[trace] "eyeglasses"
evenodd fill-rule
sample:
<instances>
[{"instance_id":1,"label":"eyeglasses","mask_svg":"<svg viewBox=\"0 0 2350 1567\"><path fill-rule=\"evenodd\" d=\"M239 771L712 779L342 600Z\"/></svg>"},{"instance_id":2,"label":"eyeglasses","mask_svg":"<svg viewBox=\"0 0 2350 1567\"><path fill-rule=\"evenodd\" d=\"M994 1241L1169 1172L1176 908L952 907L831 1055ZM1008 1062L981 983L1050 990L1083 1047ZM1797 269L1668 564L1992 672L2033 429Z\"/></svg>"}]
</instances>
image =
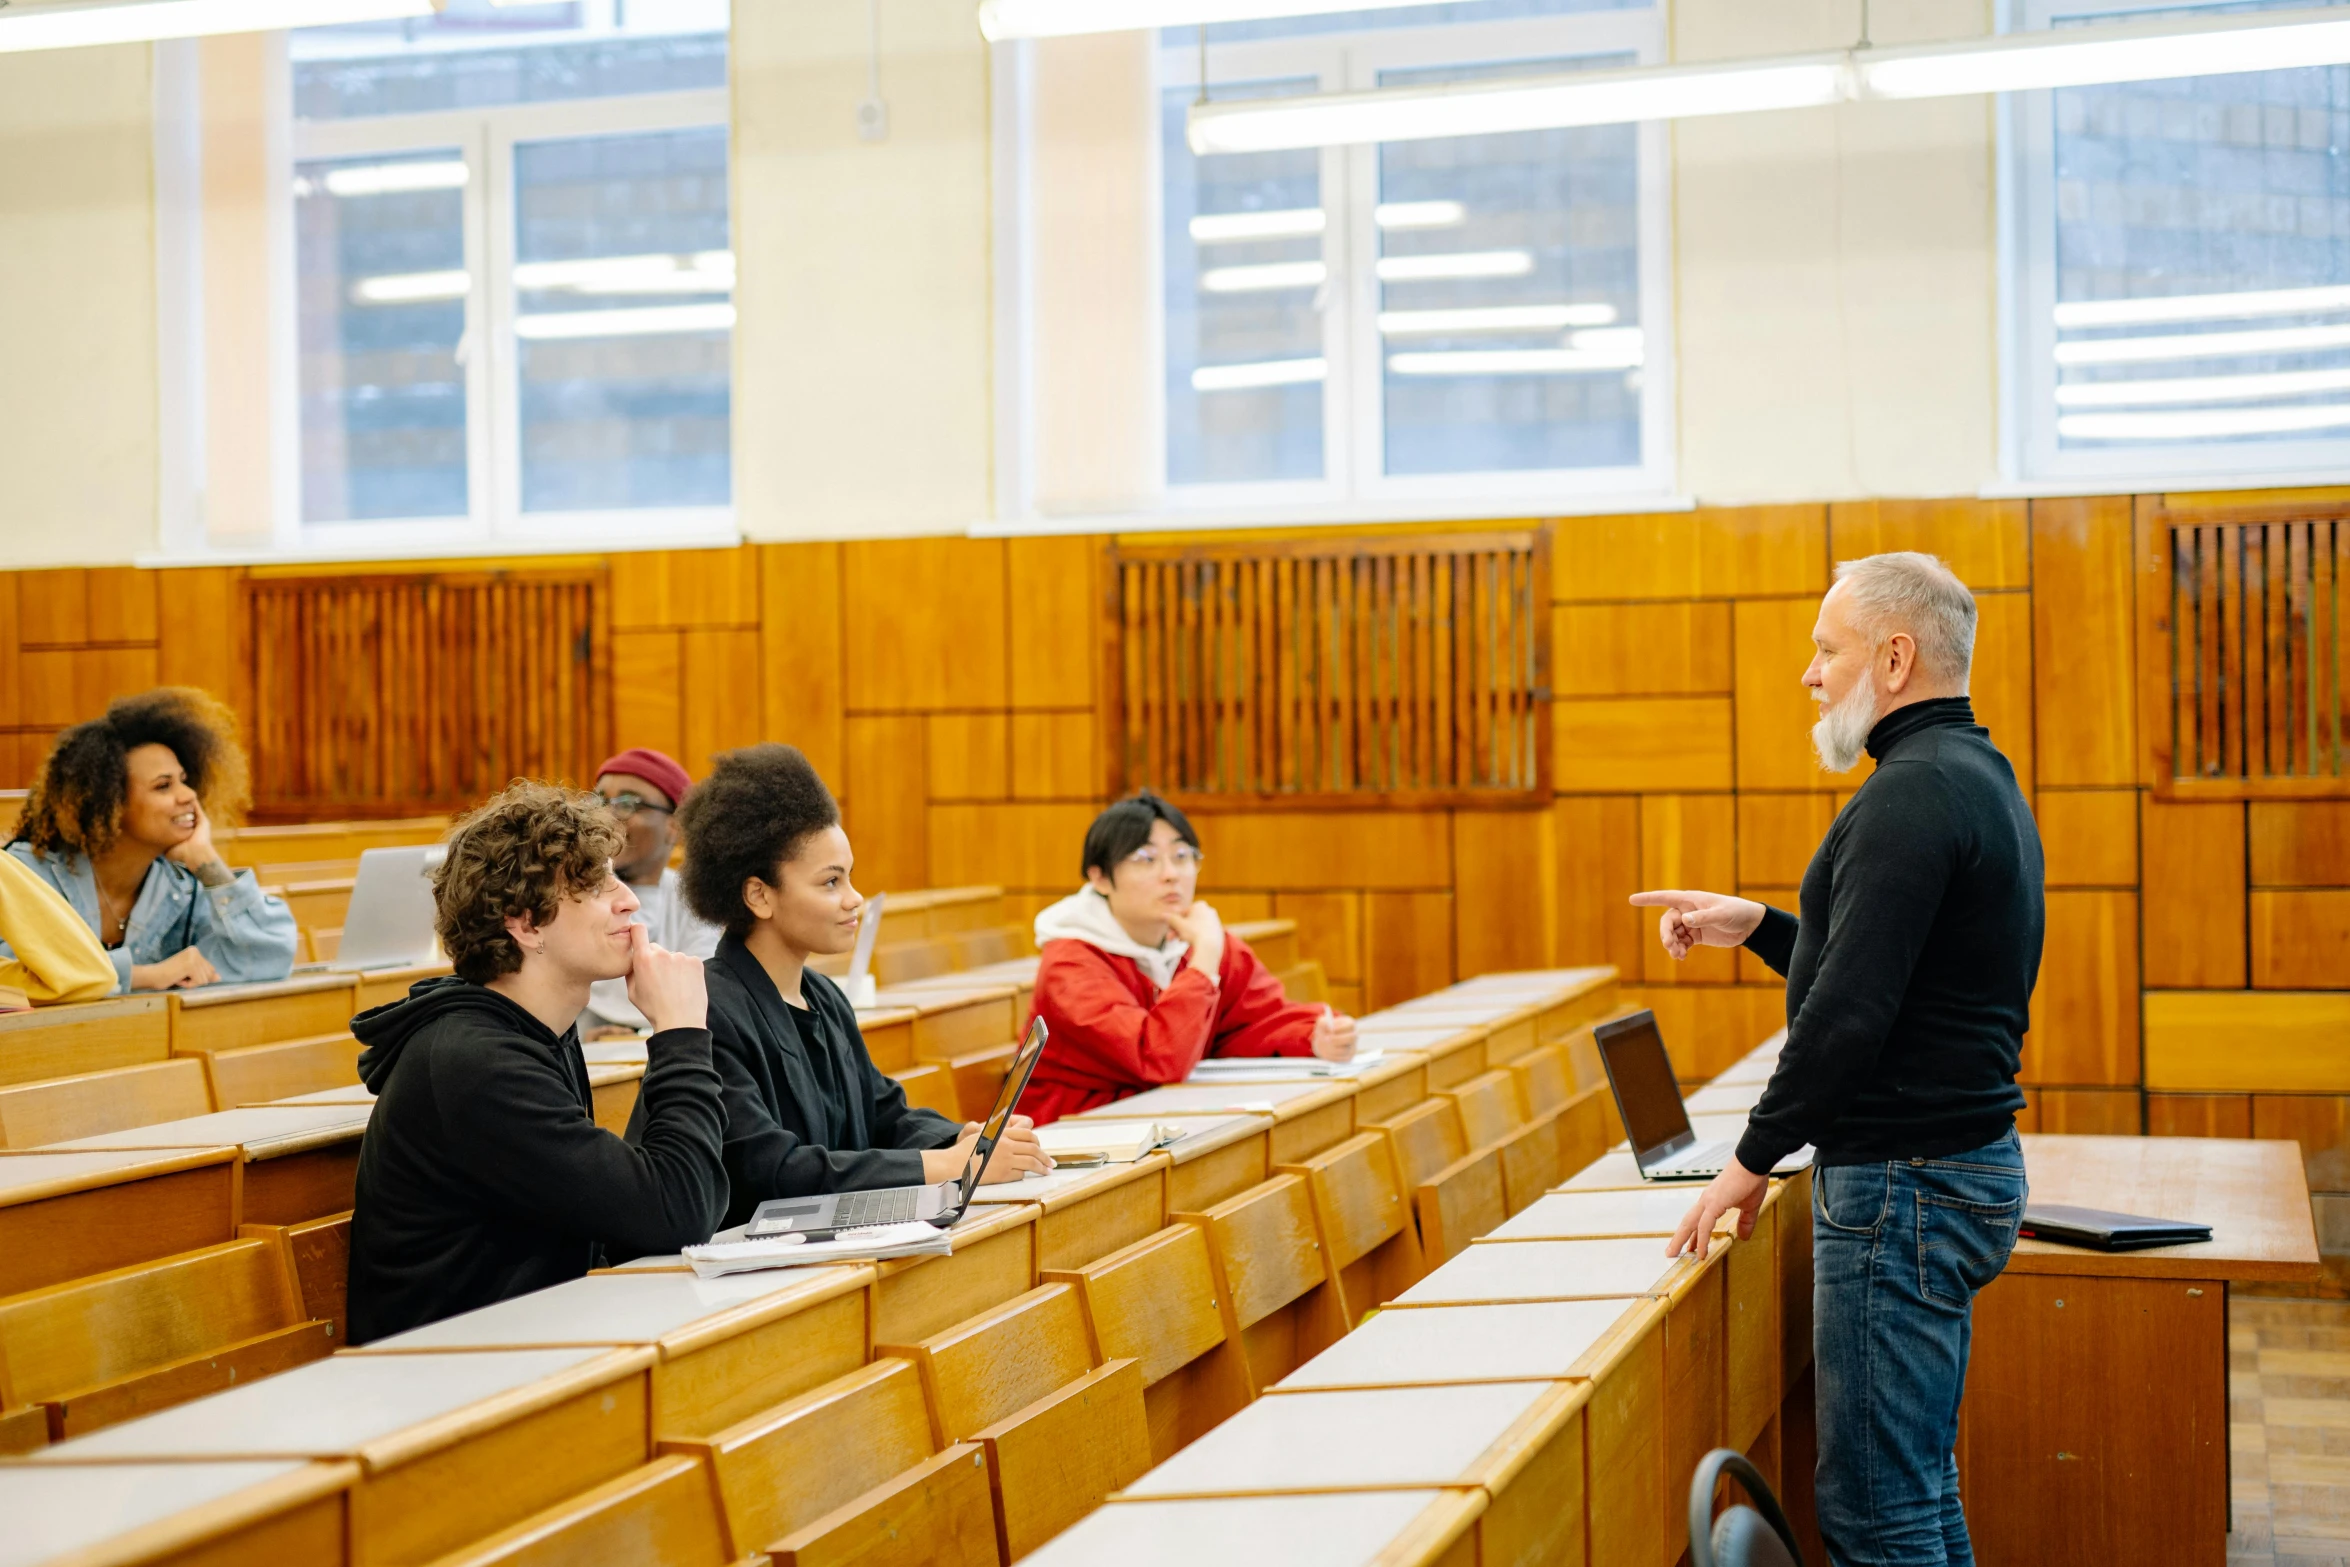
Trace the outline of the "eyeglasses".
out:
<instances>
[{"instance_id":1,"label":"eyeglasses","mask_svg":"<svg viewBox=\"0 0 2350 1567\"><path fill-rule=\"evenodd\" d=\"M1176 844L1170 852L1171 862L1179 870L1195 870L1204 862L1204 853L1188 844ZM1147 870L1156 869L1159 858L1156 846L1145 845L1136 849L1126 856L1124 863Z\"/></svg>"},{"instance_id":2,"label":"eyeglasses","mask_svg":"<svg viewBox=\"0 0 2350 1567\"><path fill-rule=\"evenodd\" d=\"M605 803L612 816L624 822L641 811L665 815L674 813L672 807L655 804L632 792L624 792L606 799Z\"/></svg>"}]
</instances>

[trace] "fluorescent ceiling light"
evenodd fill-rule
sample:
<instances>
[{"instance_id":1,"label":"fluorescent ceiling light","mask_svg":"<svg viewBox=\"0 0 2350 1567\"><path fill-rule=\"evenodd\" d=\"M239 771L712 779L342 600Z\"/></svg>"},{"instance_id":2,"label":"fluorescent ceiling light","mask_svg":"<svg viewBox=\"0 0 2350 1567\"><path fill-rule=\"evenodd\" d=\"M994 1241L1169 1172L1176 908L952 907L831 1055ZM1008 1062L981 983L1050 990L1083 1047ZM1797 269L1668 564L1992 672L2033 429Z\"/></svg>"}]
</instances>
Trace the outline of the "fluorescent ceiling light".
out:
<instances>
[{"instance_id":1,"label":"fluorescent ceiling light","mask_svg":"<svg viewBox=\"0 0 2350 1567\"><path fill-rule=\"evenodd\" d=\"M1259 19L1269 17L1381 9L1421 3L1425 0L982 0L977 12L980 31L991 42Z\"/></svg>"},{"instance_id":2,"label":"fluorescent ceiling light","mask_svg":"<svg viewBox=\"0 0 2350 1567\"><path fill-rule=\"evenodd\" d=\"M296 181L296 196L314 195L321 186L325 193L344 199L385 194L443 190L462 188L468 181L468 168L462 159L352 165L328 171L316 187L306 180Z\"/></svg>"},{"instance_id":3,"label":"fluorescent ceiling light","mask_svg":"<svg viewBox=\"0 0 2350 1567\"><path fill-rule=\"evenodd\" d=\"M1379 332L1388 336L1445 334L1493 331L1544 331L1580 327L1606 327L1617 321L1617 309L1605 304L1515 306L1380 312L1378 319Z\"/></svg>"},{"instance_id":4,"label":"fluorescent ceiling light","mask_svg":"<svg viewBox=\"0 0 2350 1567\"><path fill-rule=\"evenodd\" d=\"M2058 418L2058 435L2073 439L2134 440L2183 440L2303 432L2350 427L2350 403L2263 409L2201 410L2173 413L2073 414Z\"/></svg>"},{"instance_id":5,"label":"fluorescent ceiling light","mask_svg":"<svg viewBox=\"0 0 2350 1567\"><path fill-rule=\"evenodd\" d=\"M1873 48L1687 66L1668 65L1264 100L1198 104L1188 111L1188 144L1201 155L1399 141L1811 107L1845 101L1937 97L2350 63L2350 7L2103 23L1941 44ZM1258 13L1288 9L1293 0L1265 0Z\"/></svg>"},{"instance_id":6,"label":"fluorescent ceiling light","mask_svg":"<svg viewBox=\"0 0 2350 1567\"><path fill-rule=\"evenodd\" d=\"M1387 357L1389 372L1408 376L1518 375L1583 373L1637 369L1643 360L1642 335L1638 327L1575 333L1568 348L1531 350L1473 350L1395 353Z\"/></svg>"},{"instance_id":7,"label":"fluorescent ceiling light","mask_svg":"<svg viewBox=\"0 0 2350 1567\"><path fill-rule=\"evenodd\" d=\"M2248 292L2065 302L2053 307L2054 324L2060 328L2086 328L2281 314L2325 313L2350 309L2350 286L2326 286Z\"/></svg>"},{"instance_id":8,"label":"fluorescent ceiling light","mask_svg":"<svg viewBox=\"0 0 2350 1567\"><path fill-rule=\"evenodd\" d=\"M736 323L736 308L731 302L595 311L524 314L515 319L516 336L525 340L597 338L730 330Z\"/></svg>"},{"instance_id":9,"label":"fluorescent ceiling light","mask_svg":"<svg viewBox=\"0 0 2350 1567\"><path fill-rule=\"evenodd\" d=\"M441 8L436 0L62 0L52 4L0 8L0 53L127 43L349 23L429 15Z\"/></svg>"},{"instance_id":10,"label":"fluorescent ceiling light","mask_svg":"<svg viewBox=\"0 0 2350 1567\"><path fill-rule=\"evenodd\" d=\"M379 305L445 301L465 297L470 285L469 273L461 269L376 276L359 279L349 293L354 303L365 305Z\"/></svg>"},{"instance_id":11,"label":"fluorescent ceiling light","mask_svg":"<svg viewBox=\"0 0 2350 1567\"><path fill-rule=\"evenodd\" d=\"M2190 377L2082 383L2058 386L2054 395L2059 408L2120 407L2167 404L2259 400L2350 390L2350 369L2208 377Z\"/></svg>"},{"instance_id":12,"label":"fluorescent ceiling light","mask_svg":"<svg viewBox=\"0 0 2350 1567\"><path fill-rule=\"evenodd\" d=\"M1465 220L1466 209L1464 203L1448 200L1381 203L1374 208L1376 226L1384 230L1423 229L1457 226Z\"/></svg>"},{"instance_id":13,"label":"fluorescent ceiling light","mask_svg":"<svg viewBox=\"0 0 2350 1567\"><path fill-rule=\"evenodd\" d=\"M1327 379L1326 359L1317 357L1300 359L1199 367L1192 372L1191 385L1195 391L1250 389L1296 384L1317 383Z\"/></svg>"},{"instance_id":14,"label":"fluorescent ceiling light","mask_svg":"<svg viewBox=\"0 0 2350 1567\"><path fill-rule=\"evenodd\" d=\"M2235 357L2316 351L2350 347L2350 324L2209 333L2168 334L2148 337L2080 340L2058 343L2053 350L2055 362L2063 366L2153 362L2186 358Z\"/></svg>"},{"instance_id":15,"label":"fluorescent ceiling light","mask_svg":"<svg viewBox=\"0 0 2350 1567\"><path fill-rule=\"evenodd\" d=\"M714 251L683 255L660 253L558 261L518 263L512 270L516 288L531 291L561 290L593 294L645 294L727 292L735 285L735 262L731 251Z\"/></svg>"},{"instance_id":16,"label":"fluorescent ceiling light","mask_svg":"<svg viewBox=\"0 0 2350 1567\"><path fill-rule=\"evenodd\" d=\"M1320 287L1327 280L1327 265L1320 260L1211 268L1200 275L1200 288L1207 293L1234 293Z\"/></svg>"},{"instance_id":17,"label":"fluorescent ceiling light","mask_svg":"<svg viewBox=\"0 0 2350 1567\"><path fill-rule=\"evenodd\" d=\"M1512 277L1528 275L1533 269L1533 257L1524 249L1383 257L1376 262L1376 277L1387 282Z\"/></svg>"},{"instance_id":18,"label":"fluorescent ceiling light","mask_svg":"<svg viewBox=\"0 0 2350 1567\"><path fill-rule=\"evenodd\" d=\"M1190 218L1188 228L1191 239L1199 244L1268 240L1319 235L1326 229L1326 215L1320 207L1202 215Z\"/></svg>"}]
</instances>

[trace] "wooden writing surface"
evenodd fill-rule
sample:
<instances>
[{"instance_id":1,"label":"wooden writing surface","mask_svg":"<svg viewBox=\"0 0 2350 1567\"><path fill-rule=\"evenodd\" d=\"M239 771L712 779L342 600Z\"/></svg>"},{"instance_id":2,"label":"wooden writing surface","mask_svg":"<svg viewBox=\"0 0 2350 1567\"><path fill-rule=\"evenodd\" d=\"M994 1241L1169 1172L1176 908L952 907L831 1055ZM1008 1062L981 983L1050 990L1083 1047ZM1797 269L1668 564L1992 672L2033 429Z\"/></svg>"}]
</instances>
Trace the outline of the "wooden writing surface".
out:
<instances>
[{"instance_id":1,"label":"wooden writing surface","mask_svg":"<svg viewBox=\"0 0 2350 1567\"><path fill-rule=\"evenodd\" d=\"M1663 1244L1651 1236L1631 1239L1563 1241L1478 1241L1395 1299L1398 1307L1467 1303L1580 1299L1661 1293L1670 1288L1677 1273L1694 1265L1687 1259L1666 1258Z\"/></svg>"},{"instance_id":2,"label":"wooden writing surface","mask_svg":"<svg viewBox=\"0 0 2350 1567\"><path fill-rule=\"evenodd\" d=\"M770 1314L798 1308L871 1282L870 1265L762 1270L704 1280L689 1272L599 1272L386 1337L349 1351L354 1355L405 1354L451 1350L656 1345L696 1323L758 1321Z\"/></svg>"},{"instance_id":3,"label":"wooden writing surface","mask_svg":"<svg viewBox=\"0 0 2350 1567\"><path fill-rule=\"evenodd\" d=\"M1423 1488L1370 1494L1225 1497L1159 1501L1113 1500L1023 1560L1037 1567L1194 1567L1209 1561L1224 1567L1410 1567L1454 1560L1447 1548L1473 1544L1472 1529L1486 1502L1480 1490Z\"/></svg>"},{"instance_id":4,"label":"wooden writing surface","mask_svg":"<svg viewBox=\"0 0 2350 1567\"><path fill-rule=\"evenodd\" d=\"M346 1029L359 1006L354 974L309 974L267 983L215 986L171 992L171 1046L175 1054L219 1050L333 1033Z\"/></svg>"},{"instance_id":5,"label":"wooden writing surface","mask_svg":"<svg viewBox=\"0 0 2350 1567\"><path fill-rule=\"evenodd\" d=\"M0 1084L36 1081L164 1060L171 1051L171 1017L167 995L131 995L0 1015Z\"/></svg>"},{"instance_id":6,"label":"wooden writing surface","mask_svg":"<svg viewBox=\"0 0 2350 1567\"><path fill-rule=\"evenodd\" d=\"M2021 1239L2010 1259L2007 1272L2234 1280L2310 1280L2318 1277L2318 1256L2301 1150L2291 1142L2203 1138L2030 1136L2022 1138L2032 1200L2206 1223L2214 1230L2212 1242L2112 1254Z\"/></svg>"},{"instance_id":7,"label":"wooden writing surface","mask_svg":"<svg viewBox=\"0 0 2350 1567\"><path fill-rule=\"evenodd\" d=\"M1651 1185L1638 1190L1557 1192L1546 1195L1484 1238L1496 1241L1518 1241L1670 1236L1698 1199L1703 1187L1695 1182L1673 1185ZM1721 1222L1724 1229L1735 1223L1734 1211Z\"/></svg>"},{"instance_id":8,"label":"wooden writing surface","mask_svg":"<svg viewBox=\"0 0 2350 1567\"><path fill-rule=\"evenodd\" d=\"M1342 1080L1332 1081L1212 1084L1179 1084L1159 1087L1086 1111L1073 1119L1148 1119L1156 1117L1247 1112L1268 1115L1293 1113L1351 1096L1352 1088Z\"/></svg>"},{"instance_id":9,"label":"wooden writing surface","mask_svg":"<svg viewBox=\"0 0 2350 1567\"><path fill-rule=\"evenodd\" d=\"M0 1153L0 1296L232 1240L240 1223L244 1168L237 1148Z\"/></svg>"},{"instance_id":10,"label":"wooden writing surface","mask_svg":"<svg viewBox=\"0 0 2350 1567\"><path fill-rule=\"evenodd\" d=\"M1341 1388L1589 1378L1618 1335L1638 1332L1665 1307L1649 1296L1445 1307L1381 1312L1267 1390L1271 1394Z\"/></svg>"},{"instance_id":11,"label":"wooden writing surface","mask_svg":"<svg viewBox=\"0 0 2350 1567\"><path fill-rule=\"evenodd\" d=\"M0 1567L24 1567L57 1560L213 1562L205 1548L230 1544L244 1559L296 1567L326 1567L343 1562L343 1497L358 1475L354 1464L292 1461L74 1464L0 1467L0 1515L9 1521L0 1538Z\"/></svg>"},{"instance_id":12,"label":"wooden writing surface","mask_svg":"<svg viewBox=\"0 0 2350 1567\"><path fill-rule=\"evenodd\" d=\"M1562 1191L1623 1190L1631 1191L1654 1190L1654 1184L1641 1180L1636 1162L1630 1152L1619 1147L1587 1165L1566 1180L1561 1187Z\"/></svg>"}]
</instances>

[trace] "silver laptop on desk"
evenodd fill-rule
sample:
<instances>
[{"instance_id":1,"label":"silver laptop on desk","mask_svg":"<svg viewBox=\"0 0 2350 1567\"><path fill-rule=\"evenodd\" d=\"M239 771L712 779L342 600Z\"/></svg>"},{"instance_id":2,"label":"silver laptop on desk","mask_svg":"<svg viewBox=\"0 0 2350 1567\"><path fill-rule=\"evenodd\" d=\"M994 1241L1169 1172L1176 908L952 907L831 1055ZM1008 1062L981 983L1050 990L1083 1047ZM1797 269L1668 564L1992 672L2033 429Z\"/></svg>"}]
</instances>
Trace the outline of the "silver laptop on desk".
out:
<instances>
[{"instance_id":1,"label":"silver laptop on desk","mask_svg":"<svg viewBox=\"0 0 2350 1567\"><path fill-rule=\"evenodd\" d=\"M362 853L336 957L325 966L332 971L412 967L439 961L431 876L447 855L445 845L367 849Z\"/></svg>"},{"instance_id":2,"label":"silver laptop on desk","mask_svg":"<svg viewBox=\"0 0 2350 1567\"><path fill-rule=\"evenodd\" d=\"M1723 1172L1735 1152L1734 1142L1697 1140L1652 1011L1645 1010L1596 1026L1593 1032L1639 1172L1643 1180L1665 1182L1709 1180ZM1813 1151L1808 1145L1780 1162L1769 1174L1790 1175L1810 1166Z\"/></svg>"}]
</instances>

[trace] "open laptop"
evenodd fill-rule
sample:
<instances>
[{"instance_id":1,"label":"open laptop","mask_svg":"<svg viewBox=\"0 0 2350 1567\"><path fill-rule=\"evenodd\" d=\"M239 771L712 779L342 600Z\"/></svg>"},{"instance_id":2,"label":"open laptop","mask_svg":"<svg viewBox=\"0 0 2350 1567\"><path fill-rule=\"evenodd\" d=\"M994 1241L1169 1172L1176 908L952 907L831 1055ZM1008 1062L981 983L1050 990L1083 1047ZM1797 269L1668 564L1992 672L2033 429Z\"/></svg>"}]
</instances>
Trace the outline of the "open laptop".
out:
<instances>
[{"instance_id":1,"label":"open laptop","mask_svg":"<svg viewBox=\"0 0 2350 1567\"><path fill-rule=\"evenodd\" d=\"M324 966L331 971L410 967L438 961L432 875L446 857L444 844L370 849L362 852L336 956Z\"/></svg>"},{"instance_id":2,"label":"open laptop","mask_svg":"<svg viewBox=\"0 0 2350 1567\"><path fill-rule=\"evenodd\" d=\"M961 1178L932 1185L880 1189L770 1200L757 1207L744 1233L747 1239L767 1239L798 1232L811 1241L829 1240L842 1231L923 1220L943 1229L952 1226L962 1215L1044 1049L1048 1032L1043 1019L1037 1018L1016 1053Z\"/></svg>"},{"instance_id":3,"label":"open laptop","mask_svg":"<svg viewBox=\"0 0 2350 1567\"><path fill-rule=\"evenodd\" d=\"M1708 1180L1722 1173L1735 1152L1735 1143L1725 1140L1699 1142L1692 1128L1653 1012L1645 1010L1595 1026L1593 1033L1642 1179L1663 1182ZM1809 1166L1814 1152L1808 1145L1787 1157L1769 1174L1790 1175Z\"/></svg>"},{"instance_id":4,"label":"open laptop","mask_svg":"<svg viewBox=\"0 0 2350 1567\"><path fill-rule=\"evenodd\" d=\"M862 909L858 934L848 972L841 982L841 988L853 1007L870 1008L877 1004L877 985L871 973L872 961L886 901L886 893L876 891L867 898Z\"/></svg>"}]
</instances>

